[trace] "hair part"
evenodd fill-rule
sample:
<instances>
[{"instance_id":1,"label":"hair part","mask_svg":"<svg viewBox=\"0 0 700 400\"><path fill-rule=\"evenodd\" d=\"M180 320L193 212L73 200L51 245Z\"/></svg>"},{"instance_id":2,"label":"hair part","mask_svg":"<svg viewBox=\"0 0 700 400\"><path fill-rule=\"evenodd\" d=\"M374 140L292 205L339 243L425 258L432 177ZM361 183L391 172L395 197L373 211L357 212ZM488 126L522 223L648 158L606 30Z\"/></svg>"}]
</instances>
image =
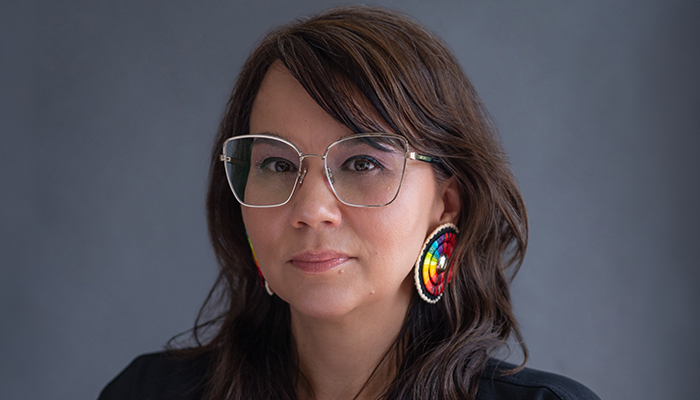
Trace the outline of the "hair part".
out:
<instances>
[{"instance_id":1,"label":"hair part","mask_svg":"<svg viewBox=\"0 0 700 400\"><path fill-rule=\"evenodd\" d=\"M270 297L263 291L246 239L240 207L228 187L222 163L218 159L224 141L230 137L249 133L249 119L256 94L270 65L280 61L328 114L355 132L380 131L384 125L406 138L414 149L441 158L442 167L436 166L437 178L455 177L463 206L457 222L460 232L451 267L455 273L441 301L434 305L422 302L416 294L411 302L402 329L390 351L398 372L381 398L390 399L474 399L480 375L490 355L513 336L528 358L512 309L508 282L522 263L527 243L527 213L497 134L481 102L455 57L439 38L408 17L397 12L374 7L352 6L336 8L270 31L245 62L233 90L212 151L207 202L209 232L220 267L219 276L199 314L193 335L198 344L189 353L212 351L217 355L210 374L206 399L297 398L297 388L307 386L297 364L288 305L276 296Z\"/></svg>"}]
</instances>

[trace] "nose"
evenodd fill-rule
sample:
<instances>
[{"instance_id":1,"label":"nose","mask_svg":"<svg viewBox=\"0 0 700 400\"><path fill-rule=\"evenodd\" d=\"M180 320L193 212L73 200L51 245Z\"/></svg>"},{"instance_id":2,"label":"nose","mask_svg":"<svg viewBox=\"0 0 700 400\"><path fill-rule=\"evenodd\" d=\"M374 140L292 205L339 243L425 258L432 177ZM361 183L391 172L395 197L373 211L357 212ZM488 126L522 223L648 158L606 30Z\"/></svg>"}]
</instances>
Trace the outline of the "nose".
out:
<instances>
[{"instance_id":1,"label":"nose","mask_svg":"<svg viewBox=\"0 0 700 400\"><path fill-rule=\"evenodd\" d=\"M302 174L290 202L292 207L289 219L293 227L300 228L307 226L314 228L329 227L334 227L339 225L342 219L341 204L336 197L324 173L324 162L320 159L316 160L304 159L302 163Z\"/></svg>"}]
</instances>

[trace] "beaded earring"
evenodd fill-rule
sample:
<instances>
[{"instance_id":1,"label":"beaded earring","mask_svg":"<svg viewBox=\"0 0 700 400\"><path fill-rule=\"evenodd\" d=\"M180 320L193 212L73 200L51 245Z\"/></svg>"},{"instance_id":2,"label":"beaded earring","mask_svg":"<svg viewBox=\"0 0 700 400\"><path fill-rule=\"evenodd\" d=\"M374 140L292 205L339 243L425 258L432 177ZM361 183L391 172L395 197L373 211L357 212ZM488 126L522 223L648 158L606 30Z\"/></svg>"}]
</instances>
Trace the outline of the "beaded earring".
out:
<instances>
[{"instance_id":1,"label":"beaded earring","mask_svg":"<svg viewBox=\"0 0 700 400\"><path fill-rule=\"evenodd\" d=\"M415 266L415 273L414 277L416 288L420 297L425 301L432 304L437 303L442 296L446 285L451 280L453 270L449 269L451 256L457 243L458 228L453 223L446 223L441 225L430 234L425 242Z\"/></svg>"}]
</instances>

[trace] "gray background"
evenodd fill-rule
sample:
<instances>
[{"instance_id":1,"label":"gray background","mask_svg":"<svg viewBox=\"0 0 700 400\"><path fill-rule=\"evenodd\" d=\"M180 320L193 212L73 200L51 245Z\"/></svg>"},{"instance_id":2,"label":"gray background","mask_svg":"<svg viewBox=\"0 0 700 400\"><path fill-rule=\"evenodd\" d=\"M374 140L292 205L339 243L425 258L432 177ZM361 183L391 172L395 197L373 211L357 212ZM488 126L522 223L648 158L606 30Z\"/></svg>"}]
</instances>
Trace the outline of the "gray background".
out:
<instances>
[{"instance_id":1,"label":"gray background","mask_svg":"<svg viewBox=\"0 0 700 400\"><path fill-rule=\"evenodd\" d=\"M0 130L0 399L90 399L138 353L157 350L173 335L189 328L215 276L215 261L206 236L204 201L208 151L239 66L261 35L275 25L338 4L333 1L45 1L0 1ZM515 307L531 352L531 366L571 376L592 388L604 399L697 399L700 347L698 343L698 244L700 88L699 1L510 1L393 1L378 2L408 12L442 36L452 47L495 118L529 209L532 237L525 263L513 286Z\"/></svg>"}]
</instances>

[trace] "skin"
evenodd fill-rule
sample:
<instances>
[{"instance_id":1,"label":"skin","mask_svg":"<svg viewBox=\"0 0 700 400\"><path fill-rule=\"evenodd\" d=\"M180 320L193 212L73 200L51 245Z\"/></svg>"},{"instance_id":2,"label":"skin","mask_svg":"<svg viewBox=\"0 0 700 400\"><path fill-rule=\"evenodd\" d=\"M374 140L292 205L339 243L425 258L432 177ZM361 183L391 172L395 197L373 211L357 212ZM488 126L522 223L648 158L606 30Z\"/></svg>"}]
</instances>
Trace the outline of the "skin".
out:
<instances>
[{"instance_id":1,"label":"skin","mask_svg":"<svg viewBox=\"0 0 700 400\"><path fill-rule=\"evenodd\" d=\"M441 223L456 221L460 205L457 186L452 179L437 182L431 164L409 160L401 190L392 204L377 208L361 208L344 205L335 196L323 173L323 162L313 156L305 161L308 171L303 183L299 185L289 203L279 207L261 209L242 207L243 219L263 274L272 290L290 305L293 331L299 353L301 370L310 382L316 398L354 398L398 334L414 290L412 270L426 237ZM294 143L305 153L322 154L330 143L353 132L326 113L280 63L275 63L268 71L254 102L250 119L250 134L276 134ZM359 398L377 396L394 373L385 362Z\"/></svg>"}]
</instances>

